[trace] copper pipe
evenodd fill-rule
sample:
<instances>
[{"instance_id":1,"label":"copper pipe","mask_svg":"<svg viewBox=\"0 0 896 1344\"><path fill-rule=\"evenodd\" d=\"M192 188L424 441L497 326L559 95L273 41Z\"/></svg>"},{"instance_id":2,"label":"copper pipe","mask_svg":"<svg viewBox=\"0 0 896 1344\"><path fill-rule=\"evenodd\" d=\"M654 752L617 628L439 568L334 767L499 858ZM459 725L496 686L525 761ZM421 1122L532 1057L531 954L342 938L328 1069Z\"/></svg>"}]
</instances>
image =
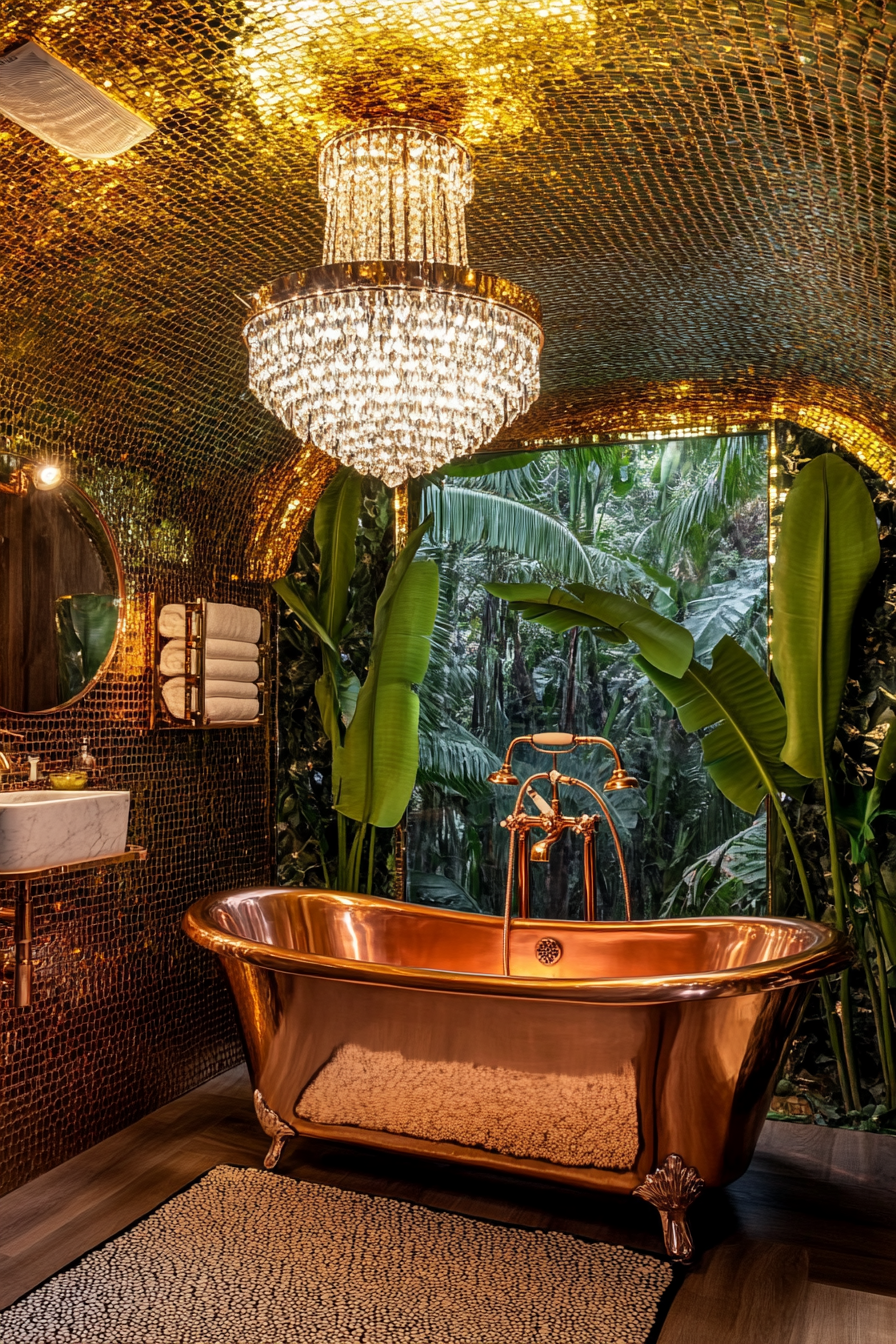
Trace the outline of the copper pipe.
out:
<instances>
[{"instance_id":1,"label":"copper pipe","mask_svg":"<svg viewBox=\"0 0 896 1344\"><path fill-rule=\"evenodd\" d=\"M520 919L528 919L530 914L530 878L529 867L528 838L526 830L520 830L518 837L518 914Z\"/></svg>"},{"instance_id":2,"label":"copper pipe","mask_svg":"<svg viewBox=\"0 0 896 1344\"><path fill-rule=\"evenodd\" d=\"M560 805L558 786L578 786L588 792L596 802L612 834L622 880L627 922L633 919L629 879L619 836L609 811L599 794L587 783L574 777L562 775L556 770L556 753L551 751L554 767L551 771L532 774L519 787L513 811L502 824L511 831L506 903L512 900L511 868L515 850L518 860L519 919L530 919L530 883L529 862L547 862L552 847L566 829L574 829L584 837L584 912L586 921L594 922L596 918L596 857L592 829L598 818L563 816ZM524 797L528 796L538 803L540 796L532 787L533 781L550 779L552 790L550 809L545 799L540 802L538 816L524 812ZM614 773L625 774L618 752L605 738L573 738L573 746L583 742L605 745L611 750L616 764ZM503 963L509 966L509 914L505 908L505 939ZM536 827L542 829L546 834L529 851L528 832ZM502 781L507 772L510 751L501 770ZM544 738L573 736L544 734ZM554 744L547 742L541 750ZM511 751L516 742L528 739L515 739Z\"/></svg>"},{"instance_id":3,"label":"copper pipe","mask_svg":"<svg viewBox=\"0 0 896 1344\"><path fill-rule=\"evenodd\" d=\"M563 777L562 782L570 785L575 784L585 789L594 798L601 810L612 834L622 877L627 921L632 921L632 910L629 883L620 840L611 816L604 802L591 786L583 781L569 777Z\"/></svg>"},{"instance_id":4,"label":"copper pipe","mask_svg":"<svg viewBox=\"0 0 896 1344\"><path fill-rule=\"evenodd\" d=\"M589 831L583 836L583 859L585 906L585 919L589 922L596 922L596 890L595 853L593 833Z\"/></svg>"},{"instance_id":5,"label":"copper pipe","mask_svg":"<svg viewBox=\"0 0 896 1344\"><path fill-rule=\"evenodd\" d=\"M32 1003L33 968L32 955L33 921L32 885L30 879L26 879L16 904L15 915L15 961L14 1004L16 1008L30 1007Z\"/></svg>"},{"instance_id":6,"label":"copper pipe","mask_svg":"<svg viewBox=\"0 0 896 1344\"><path fill-rule=\"evenodd\" d=\"M508 864L506 884L504 917L502 939L502 961L503 975L508 978L510 974L509 963L509 953L512 907L515 840L512 831L510 836Z\"/></svg>"}]
</instances>

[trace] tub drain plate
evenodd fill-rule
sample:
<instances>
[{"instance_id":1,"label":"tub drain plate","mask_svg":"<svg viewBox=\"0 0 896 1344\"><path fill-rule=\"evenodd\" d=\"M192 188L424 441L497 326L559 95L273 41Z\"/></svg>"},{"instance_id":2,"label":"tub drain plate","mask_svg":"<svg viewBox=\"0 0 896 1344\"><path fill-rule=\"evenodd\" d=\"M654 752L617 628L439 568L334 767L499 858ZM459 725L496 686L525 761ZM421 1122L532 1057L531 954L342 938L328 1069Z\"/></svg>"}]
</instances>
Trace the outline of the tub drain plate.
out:
<instances>
[{"instance_id":1,"label":"tub drain plate","mask_svg":"<svg viewBox=\"0 0 896 1344\"><path fill-rule=\"evenodd\" d=\"M551 937L545 937L536 944L535 951L535 956L540 963L547 966L555 965L562 957L562 946L557 940Z\"/></svg>"}]
</instances>

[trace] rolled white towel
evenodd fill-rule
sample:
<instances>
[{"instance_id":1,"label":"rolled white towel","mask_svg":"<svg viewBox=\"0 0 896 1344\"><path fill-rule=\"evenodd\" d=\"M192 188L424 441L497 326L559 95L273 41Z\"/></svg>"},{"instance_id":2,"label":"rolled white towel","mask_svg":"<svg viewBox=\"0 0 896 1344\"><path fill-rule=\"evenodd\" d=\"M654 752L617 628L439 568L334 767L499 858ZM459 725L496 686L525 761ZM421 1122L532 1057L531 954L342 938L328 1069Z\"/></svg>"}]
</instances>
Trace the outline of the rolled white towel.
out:
<instances>
[{"instance_id":1,"label":"rolled white towel","mask_svg":"<svg viewBox=\"0 0 896 1344\"><path fill-rule=\"evenodd\" d=\"M207 618L206 639L221 639L257 643L261 634L261 615L256 609L228 604L208 602L207 607ZM183 604L168 604L161 609L158 620L159 633L168 638L185 638L185 608Z\"/></svg>"},{"instance_id":2,"label":"rolled white towel","mask_svg":"<svg viewBox=\"0 0 896 1344\"><path fill-rule=\"evenodd\" d=\"M249 698L239 698L235 696L206 696L206 714L210 721L224 722L253 720L259 713L259 701L256 695ZM162 694L170 713L176 718L185 719L185 689L182 680L178 686L176 678L162 684Z\"/></svg>"},{"instance_id":3,"label":"rolled white towel","mask_svg":"<svg viewBox=\"0 0 896 1344\"><path fill-rule=\"evenodd\" d=\"M212 698L206 697L206 715L210 721L221 722L241 721L252 720L258 717L259 711L259 701L257 697L250 699L225 698L217 697Z\"/></svg>"},{"instance_id":4,"label":"rolled white towel","mask_svg":"<svg viewBox=\"0 0 896 1344\"><path fill-rule=\"evenodd\" d=\"M245 641L207 638L205 643L206 658L211 658L254 662L258 660L259 651L257 644ZM185 638L172 639L165 645L165 649L185 651Z\"/></svg>"},{"instance_id":5,"label":"rolled white towel","mask_svg":"<svg viewBox=\"0 0 896 1344\"><path fill-rule=\"evenodd\" d=\"M212 679L206 678L205 689L206 700L217 698L258 699L258 687L254 683L225 679Z\"/></svg>"},{"instance_id":6,"label":"rolled white towel","mask_svg":"<svg viewBox=\"0 0 896 1344\"><path fill-rule=\"evenodd\" d=\"M207 679L205 687L206 699L218 697L219 698L258 699L258 688L254 683L222 679ZM185 680L183 676L175 676L164 682L164 686L174 689L185 687Z\"/></svg>"},{"instance_id":7,"label":"rolled white towel","mask_svg":"<svg viewBox=\"0 0 896 1344\"><path fill-rule=\"evenodd\" d=\"M258 663L239 659L224 659L206 657L206 678L248 683L255 683L260 675ZM179 676L185 672L185 651L182 641L170 641L161 651L159 667L163 676ZM194 657L193 664L196 669L198 660ZM172 647L179 643L181 647Z\"/></svg>"}]
</instances>

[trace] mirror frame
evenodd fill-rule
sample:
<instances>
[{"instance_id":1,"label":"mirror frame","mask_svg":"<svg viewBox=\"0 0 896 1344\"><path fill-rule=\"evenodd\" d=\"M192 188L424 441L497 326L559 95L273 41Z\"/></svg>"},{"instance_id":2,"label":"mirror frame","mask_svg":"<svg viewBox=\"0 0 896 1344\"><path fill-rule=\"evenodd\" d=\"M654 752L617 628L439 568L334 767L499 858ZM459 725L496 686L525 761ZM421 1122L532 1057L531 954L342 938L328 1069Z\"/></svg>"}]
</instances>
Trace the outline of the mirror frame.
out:
<instances>
[{"instance_id":1,"label":"mirror frame","mask_svg":"<svg viewBox=\"0 0 896 1344\"><path fill-rule=\"evenodd\" d=\"M119 612L114 634L108 653L92 679L74 696L66 701L45 709L35 710L12 709L0 703L0 713L18 717L39 717L54 714L69 708L83 699L107 673L118 650L121 635L125 627L127 600L124 568L117 541L98 505L82 487L66 475L55 490L68 489L75 492L97 520L102 534L108 546L113 561L115 577L118 586ZM37 468L43 464L11 451L7 456L17 458L22 467Z\"/></svg>"}]
</instances>

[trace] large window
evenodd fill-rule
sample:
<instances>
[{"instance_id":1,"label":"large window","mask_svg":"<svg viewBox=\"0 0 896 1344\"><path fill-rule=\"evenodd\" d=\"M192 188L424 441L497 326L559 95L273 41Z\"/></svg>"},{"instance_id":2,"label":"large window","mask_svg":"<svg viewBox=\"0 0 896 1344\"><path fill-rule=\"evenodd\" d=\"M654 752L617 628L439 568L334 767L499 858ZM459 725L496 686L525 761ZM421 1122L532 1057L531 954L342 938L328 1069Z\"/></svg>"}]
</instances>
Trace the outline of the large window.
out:
<instances>
[{"instance_id":1,"label":"large window","mask_svg":"<svg viewBox=\"0 0 896 1344\"><path fill-rule=\"evenodd\" d=\"M766 892L765 813L754 819L730 805L707 778L698 738L684 733L672 708L633 665L626 650L608 645L584 627L559 635L522 619L482 587L485 581L583 582L643 599L692 630L698 660L708 664L721 635L731 634L764 663L766 652L767 556L767 436L758 434L604 446L572 447L449 467L424 491L421 516L432 513L435 521L426 550L440 567L441 597L431 664L422 691L421 766L407 822L411 899L498 912L503 906L508 834L499 824L512 806L516 790L487 783L512 736L550 729L601 734L611 738L642 785L640 790L606 795L623 838L638 916L761 909ZM533 914L561 918L582 915L581 846L568 832L547 865L533 866ZM601 918L622 916L622 891L610 837L602 827L598 867ZM596 785L606 779L612 762L602 748L577 751L572 772ZM516 773L545 766L523 750ZM570 801L577 812L585 805L581 794Z\"/></svg>"}]
</instances>

